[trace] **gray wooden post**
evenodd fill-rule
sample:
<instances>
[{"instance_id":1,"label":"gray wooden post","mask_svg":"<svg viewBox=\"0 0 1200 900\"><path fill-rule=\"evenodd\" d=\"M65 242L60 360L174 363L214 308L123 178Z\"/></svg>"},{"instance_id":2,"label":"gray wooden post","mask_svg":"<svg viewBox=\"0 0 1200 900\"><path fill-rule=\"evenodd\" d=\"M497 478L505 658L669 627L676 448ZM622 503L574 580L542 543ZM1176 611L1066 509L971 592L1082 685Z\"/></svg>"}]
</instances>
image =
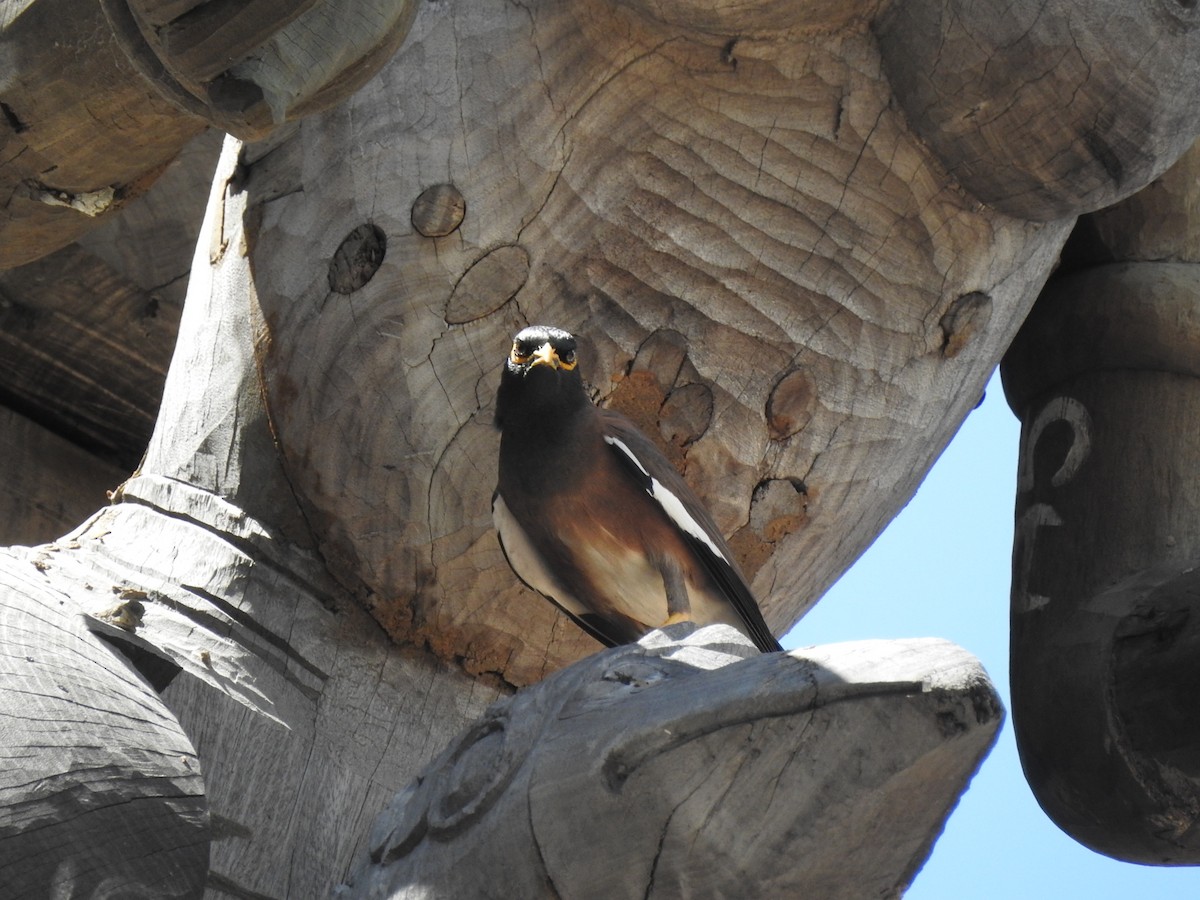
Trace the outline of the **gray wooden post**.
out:
<instances>
[{"instance_id":1,"label":"gray wooden post","mask_svg":"<svg viewBox=\"0 0 1200 900\"><path fill-rule=\"evenodd\" d=\"M819 897L824 899L899 896L925 860L947 814L994 739L1004 716L999 700L976 659L942 640L864 641L762 656L732 627L683 624L651 633L638 644L600 652L496 704L447 748L378 818L354 880L338 897L358 898L569 897L575 900L616 900L620 898Z\"/></svg>"},{"instance_id":2,"label":"gray wooden post","mask_svg":"<svg viewBox=\"0 0 1200 900\"><path fill-rule=\"evenodd\" d=\"M1025 774L1043 808L1067 833L1096 850L1131 862L1171 864L1200 864L1200 706L1200 276L1196 208L1200 154L1194 149L1172 173L1120 208L1083 223L1068 264L1093 263L1049 283L1004 361L1005 384L1010 404L1023 421L1017 500L1012 601L1012 695L1014 726Z\"/></svg>"}]
</instances>

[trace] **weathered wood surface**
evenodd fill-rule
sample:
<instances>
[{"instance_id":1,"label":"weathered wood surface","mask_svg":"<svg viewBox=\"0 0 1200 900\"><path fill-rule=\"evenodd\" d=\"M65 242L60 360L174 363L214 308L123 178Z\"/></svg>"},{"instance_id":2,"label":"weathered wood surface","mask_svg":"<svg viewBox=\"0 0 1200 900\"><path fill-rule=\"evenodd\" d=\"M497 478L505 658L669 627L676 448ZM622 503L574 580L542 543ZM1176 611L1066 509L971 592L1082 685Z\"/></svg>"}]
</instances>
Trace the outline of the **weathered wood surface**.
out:
<instances>
[{"instance_id":1,"label":"weathered wood surface","mask_svg":"<svg viewBox=\"0 0 1200 900\"><path fill-rule=\"evenodd\" d=\"M1070 269L1101 265L1111 262L1157 262L1200 263L1200 143L1196 143L1169 169L1143 189L1119 203L1081 218L1068 247Z\"/></svg>"},{"instance_id":2,"label":"weathered wood surface","mask_svg":"<svg viewBox=\"0 0 1200 900\"><path fill-rule=\"evenodd\" d=\"M179 307L162 304L96 257L74 244L38 261L0 274L0 372L6 404L89 451L132 472L152 431L178 321Z\"/></svg>"},{"instance_id":3,"label":"weathered wood surface","mask_svg":"<svg viewBox=\"0 0 1200 900\"><path fill-rule=\"evenodd\" d=\"M206 789L194 745L154 689L87 628L78 603L88 593L111 608L116 598L89 573L91 581L65 582L50 575L46 550L10 548L0 552L0 669L4 672L0 701L0 866L4 896L13 900L43 900L50 897L145 896L180 899L196 897L206 878L210 838Z\"/></svg>"},{"instance_id":4,"label":"weathered wood surface","mask_svg":"<svg viewBox=\"0 0 1200 900\"><path fill-rule=\"evenodd\" d=\"M93 884L145 885L148 896L194 897L206 883L213 896L322 897L344 879L377 811L456 733L500 695L497 690L419 652L399 650L323 574L317 560L210 492L146 476L114 506L60 541L0 557L0 628L9 680L0 696L0 741L9 775L0 789L0 864L8 896L42 899L52 878L65 896L90 896ZM131 673L87 628L124 648L157 691ZM180 881L157 880L173 870Z\"/></svg>"},{"instance_id":5,"label":"weathered wood surface","mask_svg":"<svg viewBox=\"0 0 1200 900\"><path fill-rule=\"evenodd\" d=\"M304 535L265 420L251 358L223 353L252 347L253 311L219 288L210 294L209 241L198 248L202 261L174 382L177 390L159 418L159 446L188 456L188 481L150 474L163 457L152 447L148 470L116 490L115 503L54 544L14 552L0 560L1 643L19 655L11 671L43 680L81 653L112 670L115 686L77 666L45 688L51 700L30 705L18 691L4 691L2 747L18 756L25 745L41 746L31 777L10 784L3 797L5 840L0 846L0 871L19 873L20 896L42 898L51 879L64 895L90 895L93 885L149 884L149 896L193 896L207 883L211 896L323 897L344 878L372 817L455 733L500 695L499 689L414 649L398 649L328 575L318 556L288 533ZM170 728L113 734L101 751L83 749L66 758L44 747L93 747L92 716L78 732L60 696L124 695L123 678L148 694ZM186 730L191 794L160 812L140 813L161 777L147 762L146 778L120 765L154 740L180 740ZM67 802L81 786L161 830L161 845L123 828L121 819L89 818ZM163 700L87 633L89 629L117 642L160 693ZM97 853L63 851L93 827L114 829L112 840L96 840ZM72 627L53 640L39 624L45 603ZM234 250L217 258L243 278L246 259ZM42 782L62 783L64 800L30 788ZM173 866L180 881L156 885L154 878ZM204 832L171 848L182 827ZM208 860L206 806L211 815L211 869ZM37 830L29 827L28 807L41 816ZM233 171L226 171L217 191L220 198ZM195 754L204 761L202 793Z\"/></svg>"},{"instance_id":6,"label":"weathered wood surface","mask_svg":"<svg viewBox=\"0 0 1200 900\"><path fill-rule=\"evenodd\" d=\"M922 104L892 94L896 54L933 39L903 15L875 20L876 6L738 7L481 3L422 5L405 48L351 101L243 153L231 145L215 184L162 409L145 463L106 512L40 561L62 601L100 618L87 589L145 592L136 640L151 675L181 669L163 694L205 761L206 790L214 813L213 894L319 892L344 876L375 805L410 779L447 738L500 693L494 679L525 684L594 649L572 626L518 587L497 550L487 511L497 444L489 419L497 371L516 325L547 318L582 334L597 395L658 431L734 542L778 632L796 620L905 502L979 393L1053 263L1074 214L1096 200L1095 167L1132 174L1112 181L1111 196L1133 189L1170 161L1170 142L1117 143L1082 168L1080 185L1056 175L1038 195L1045 208L997 211L1006 197L952 176L961 161L928 137ZM1171 32L1180 82L1158 76L1165 54L1148 54L1114 93L1111 81L1075 82L1063 128L1029 141L1045 161L1097 145L1076 138L1095 125L1096 102L1118 116L1133 106L1178 107L1178 132L1195 132L1196 33ZM1044 69L1011 67L1007 83L985 78L999 41L955 42L954 66L1015 117L1042 113ZM1096 67L1128 56L1164 23L1151 11L1109 34L1118 48L1084 40L1076 50ZM1028 38L1058 39L1076 5L1041 4ZM361 603L404 649L389 644L358 609ZM1009 149L985 141L997 166Z\"/></svg>"},{"instance_id":7,"label":"weathered wood surface","mask_svg":"<svg viewBox=\"0 0 1200 900\"><path fill-rule=\"evenodd\" d=\"M419 652L397 650L367 617L329 583L315 560L217 496L174 483L139 478L138 490L76 535L80 550L54 552L48 563L65 578L80 579L101 571L114 583L134 585L149 593L138 634L184 670L162 693L204 760L205 790L215 824L209 888L239 896L325 896L345 874L379 807L458 731L499 695L497 691ZM149 554L145 548L150 534L158 535Z\"/></svg>"},{"instance_id":8,"label":"weathered wood surface","mask_svg":"<svg viewBox=\"0 0 1200 900\"><path fill-rule=\"evenodd\" d=\"M377 0L355 3L352 14L337 0L256 0L236 3L148 0L101 0L117 40L144 77L175 104L225 131L246 139L263 138L281 124L332 105L357 90L392 55L403 40L417 4L411 0Z\"/></svg>"},{"instance_id":9,"label":"weathered wood surface","mask_svg":"<svg viewBox=\"0 0 1200 900\"><path fill-rule=\"evenodd\" d=\"M1075 270L1050 282L1004 361L1005 391L1023 423L1012 603L1012 690L1014 723L1025 775L1044 809L1061 827L1088 846L1118 858L1153 864L1200 864L1200 739L1194 705L1200 677L1200 626L1196 614L1200 550L1200 493L1195 475L1200 461L1200 278L1200 185L1200 148L1195 148L1141 196L1084 222L1069 261Z\"/></svg>"},{"instance_id":10,"label":"weathered wood surface","mask_svg":"<svg viewBox=\"0 0 1200 900\"><path fill-rule=\"evenodd\" d=\"M889 4L872 26L880 41L887 76L916 133L929 143L954 179L979 200L1014 216L1044 221L1089 212L1113 203L1153 179L1192 144L1197 132L1197 104L1193 88L1199 64L1200 10L1192 0L1162 0L1139 5L1030 0L983 5L966 0Z\"/></svg>"},{"instance_id":11,"label":"weathered wood surface","mask_svg":"<svg viewBox=\"0 0 1200 900\"><path fill-rule=\"evenodd\" d=\"M247 264L236 238L209 269L211 241L199 242L200 270L185 310L184 328L155 437L141 472L118 491L115 504L45 554L45 575L93 617L113 593L145 592L135 636L128 639L182 671L162 692L204 759L206 792L215 824L209 885L215 895L322 896L343 878L372 816L448 739L498 696L498 690L418 651L397 649L330 577L309 542L272 441L251 356L257 320L252 307L231 299L221 280L240 284ZM243 211L238 194L211 205L205 230L221 234L223 209L237 223ZM214 193L222 200L237 158L231 153Z\"/></svg>"},{"instance_id":12,"label":"weathered wood surface","mask_svg":"<svg viewBox=\"0 0 1200 900\"><path fill-rule=\"evenodd\" d=\"M342 107L309 121L272 153L249 155L244 188L257 217L251 251L254 285L270 339L262 343L264 386L289 472L325 558L393 636L523 684L579 653L579 642L549 608L516 587L493 541L488 507L497 439L489 424L496 373L511 333L527 321L552 321L582 336L585 372L602 402L631 411L648 430L674 440L673 454L732 540L775 628L781 632L808 608L905 502L970 407L1058 255L1070 219L1038 223L1005 215L959 185L914 129L914 115L894 107L888 75L905 19L880 21L889 37L844 24L838 35L794 30L793 10L763 8L749 30L742 15L712 10L702 30L637 6L480 4L422 8L406 46L373 82ZM330 290L329 265L344 238L369 224L385 237L386 253L374 277L349 294ZM956 67L982 76L990 60L982 43L976 56L957 46ZM1096 84L1105 104L1144 104L1143 92ZM1052 4L1032 28L1058 34L1070 9ZM1044 188L1064 209L1080 210L1084 200L1056 181ZM1023 100L1022 91L984 79L995 103ZM1075 149L1073 133L1055 129L1042 153ZM1196 115L1194 94L1181 88L1167 102ZM438 184L448 214L439 228L429 191ZM472 59L469 75L434 64L441 59ZM1179 65L1196 67L1193 35ZM1137 69L1130 84L1150 83L1154 72ZM1085 104L1062 115L1092 115Z\"/></svg>"},{"instance_id":13,"label":"weathered wood surface","mask_svg":"<svg viewBox=\"0 0 1200 900\"><path fill-rule=\"evenodd\" d=\"M8 406L93 453L132 472L141 457L152 432L177 331L191 261L220 142L220 136L210 132L191 141L146 194L128 203L121 216L106 218L79 241L34 262L0 273L0 398Z\"/></svg>"},{"instance_id":14,"label":"weathered wood surface","mask_svg":"<svg viewBox=\"0 0 1200 900\"><path fill-rule=\"evenodd\" d=\"M187 289L188 275L203 221L205 207L224 136L211 128L188 142L147 192L124 207L119 215L108 219L79 238L75 244L149 295L150 303L169 308L165 316L173 330L158 340L173 348L178 319ZM0 273L0 279L21 274L19 269L11 273Z\"/></svg>"},{"instance_id":15,"label":"weathered wood surface","mask_svg":"<svg viewBox=\"0 0 1200 900\"><path fill-rule=\"evenodd\" d=\"M0 196L0 269L21 265L63 247L146 189L187 140L206 127L201 119L182 116L177 109L146 86L116 45L99 4L90 0L19 0L0 9Z\"/></svg>"},{"instance_id":16,"label":"weathered wood surface","mask_svg":"<svg viewBox=\"0 0 1200 900\"><path fill-rule=\"evenodd\" d=\"M369 79L402 42L416 5L409 0L388 0L356 6L354 15L344 15L340 3L303 0L245 3L162 3L148 0L16 0L0 9L0 248L0 269L22 265L68 245L144 192L192 137L210 124L247 138L263 138L284 123L342 100Z\"/></svg>"},{"instance_id":17,"label":"weathered wood surface","mask_svg":"<svg viewBox=\"0 0 1200 900\"><path fill-rule=\"evenodd\" d=\"M385 291L407 298L407 309L443 309L447 324L402 314L408 341L381 354L416 359L407 371L417 408L398 407L401 418L439 417L447 404L464 426L452 436L419 426L404 453L407 485L398 490L394 449L410 439L375 427L359 458L379 458L370 487L349 492L326 475L318 491L302 490L329 557L395 637L428 643L476 671L497 671L520 683L544 670L540 648L566 629L535 601L526 600L516 624L502 611L516 595L486 530L487 473L446 476L455 460L491 458L488 375L512 326L531 317L556 318L591 337L592 376L601 397L640 416L713 505L780 630L809 606L903 503L969 406L1054 256L1067 222L1040 226L1004 217L965 192L910 131L934 113L907 95L905 115L888 108L890 83L912 85L897 73L906 18L894 11L863 34L857 19L814 8L801 25L843 28L837 42L787 31L781 10L761 9L740 41L693 36L675 14L600 9L491 11L482 6L427 11L418 34L382 77L354 101L254 161L252 191L265 216L270 252L257 260L272 306L291 307L294 294L320 295L331 282L317 261L332 257L342 235L371 220L390 243L382 281L331 305L320 324L366 352L387 342L355 308ZM429 187L450 182L467 219L450 232L421 225ZM988 72L987 41L975 52L955 40L952 69L978 93L1002 89ZM1118 93L1107 80L1094 88L1111 110L1148 105L1138 86L1156 81L1147 61ZM478 57L462 103L438 81L444 69L425 60ZM1025 37L1037 48L1061 35L1068 10L1051 6ZM288 371L287 351L268 356L272 394L285 399L304 379ZM474 371L453 379L419 356L431 348L472 357ZM348 471L336 450L288 448L307 471L321 461ZM299 348L311 300L280 328L289 347ZM1038 150L1054 158L1080 148L1061 129ZM1045 190L1075 210L1084 200L1059 178ZM1160 90L1160 102L1184 117L1192 94ZM313 434L308 414L284 409L280 425ZM1093 109L1085 79L1064 122ZM500 584L511 586L483 609L467 598ZM385 370L364 378L384 397L395 374ZM622 38L583 46L601 21ZM298 349L319 379L338 367ZM1134 48L1159 26L1149 18L1128 35ZM108 433L144 434L146 422L121 421ZM80 439L94 442L103 423L85 419ZM716 34L726 14L713 9L704 28ZM399 520L417 523L399 542L391 532ZM73 394L30 392L27 405ZM342 406L337 389L310 406ZM1196 54L1179 44L1179 68L1186 70ZM557 666L585 645L550 652ZM368 408L362 421L395 421ZM1084 58L1099 45L1094 37L1077 50ZM307 222L302 240L287 223Z\"/></svg>"},{"instance_id":18,"label":"weathered wood surface","mask_svg":"<svg viewBox=\"0 0 1200 900\"><path fill-rule=\"evenodd\" d=\"M124 471L100 460L73 444L4 407L0 407L0 458L3 462L4 477L0 482L0 545L45 543L73 529L106 501L106 492L116 488L127 475Z\"/></svg>"},{"instance_id":19,"label":"weathered wood surface","mask_svg":"<svg viewBox=\"0 0 1200 900\"><path fill-rule=\"evenodd\" d=\"M899 897L923 862L949 811L994 739L1004 716L999 700L978 661L959 648L939 640L867 641L760 656L748 640L726 625L697 629L689 623L651 633L636 645L603 651L493 706L392 802L373 827L370 847L345 898L571 897L582 898Z\"/></svg>"}]
</instances>

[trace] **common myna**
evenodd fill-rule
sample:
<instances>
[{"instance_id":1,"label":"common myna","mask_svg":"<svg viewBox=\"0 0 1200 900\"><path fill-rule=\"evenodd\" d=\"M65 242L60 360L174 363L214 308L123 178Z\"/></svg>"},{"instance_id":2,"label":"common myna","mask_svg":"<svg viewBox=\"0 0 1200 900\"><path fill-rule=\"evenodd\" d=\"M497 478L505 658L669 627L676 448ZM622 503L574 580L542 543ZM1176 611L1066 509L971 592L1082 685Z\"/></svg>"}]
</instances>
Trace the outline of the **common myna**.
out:
<instances>
[{"instance_id":1,"label":"common myna","mask_svg":"<svg viewBox=\"0 0 1200 900\"><path fill-rule=\"evenodd\" d=\"M545 326L529 326L516 335L499 384L495 422L501 433L498 486L493 498L493 517L506 558L520 580L558 605L596 639L610 646L635 641L650 629L679 621L728 623L745 633L764 652L780 650L723 538L706 509L661 452L621 414L593 406L585 391L578 367L576 339L567 331Z\"/></svg>"}]
</instances>

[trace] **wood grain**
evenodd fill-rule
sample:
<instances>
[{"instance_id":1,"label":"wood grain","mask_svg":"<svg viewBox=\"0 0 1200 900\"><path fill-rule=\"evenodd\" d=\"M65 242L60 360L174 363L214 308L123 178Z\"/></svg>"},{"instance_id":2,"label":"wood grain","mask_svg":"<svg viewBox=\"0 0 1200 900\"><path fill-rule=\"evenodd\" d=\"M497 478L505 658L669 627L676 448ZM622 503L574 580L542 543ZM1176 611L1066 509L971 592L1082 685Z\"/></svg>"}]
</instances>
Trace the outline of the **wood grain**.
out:
<instances>
[{"instance_id":1,"label":"wood grain","mask_svg":"<svg viewBox=\"0 0 1200 900\"><path fill-rule=\"evenodd\" d=\"M68 245L144 192L190 139L210 124L249 138L264 138L286 122L339 102L367 81L399 46L411 20L415 4L382 2L359 8L354 16L345 16L338 5L307 0L263 0L253 3L169 3L116 0L35 0L6 8L0 16L0 64L5 74L0 118L0 270L22 265Z\"/></svg>"},{"instance_id":2,"label":"wood grain","mask_svg":"<svg viewBox=\"0 0 1200 900\"><path fill-rule=\"evenodd\" d=\"M74 244L36 262L0 275L0 394L7 405L101 457L132 472L152 432L178 321L179 308L165 304Z\"/></svg>"},{"instance_id":3,"label":"wood grain","mask_svg":"<svg viewBox=\"0 0 1200 900\"><path fill-rule=\"evenodd\" d=\"M940 640L858 642L763 656L730 628L684 625L653 632L635 646L605 650L490 708L482 719L458 737L380 817L347 897L442 898L475 896L604 898L777 896L834 898L899 897L928 852L949 806L990 745L1002 720L1002 710L986 675L967 653ZM883 726L892 740L877 740Z\"/></svg>"},{"instance_id":4,"label":"wood grain","mask_svg":"<svg viewBox=\"0 0 1200 900\"><path fill-rule=\"evenodd\" d=\"M209 822L199 757L179 724L148 684L108 646L88 632L69 591L86 592L85 584L69 585L50 575L44 552L14 548L0 552L0 653L5 676L0 698L0 746L4 757L0 782L0 807L5 811L0 828L0 868L4 873L5 896L18 900L115 892L169 898L192 898L202 889L208 864Z\"/></svg>"},{"instance_id":5,"label":"wood grain","mask_svg":"<svg viewBox=\"0 0 1200 900\"><path fill-rule=\"evenodd\" d=\"M1195 148L1140 196L1082 222L1063 272L1050 281L1007 354L1002 368L1006 395L1023 422L1013 561L1011 662L1014 728L1026 778L1045 812L1065 831L1095 851L1135 863L1188 865L1200 861L1200 843L1193 835L1200 813L1200 796L1192 774L1200 757L1200 740L1187 712L1200 672L1195 662L1198 632L1193 612L1200 552L1200 497L1192 475L1198 453L1193 423L1200 414L1200 276L1191 248L1195 222Z\"/></svg>"},{"instance_id":6,"label":"wood grain","mask_svg":"<svg viewBox=\"0 0 1200 900\"><path fill-rule=\"evenodd\" d=\"M152 896L194 896L209 856L207 831L183 841L168 816L182 817L189 828L194 809L212 811L211 886L238 896L324 896L345 876L372 817L452 735L499 695L497 691L422 653L397 650L361 610L339 594L316 560L219 497L181 484L142 476L126 485L119 502L56 543L0 557L5 613L0 618L9 671L36 681L27 691L14 681L1 717L7 750L19 757L21 740L62 749L36 756L40 781L63 785L64 797L48 796L27 777L32 763L20 763L0 790L13 827L0 831L0 862L23 898L47 896L37 885L51 875L76 892L109 878L149 885ZM141 717L152 707L171 724L182 749L166 760L191 778L190 801L166 794L167 812L128 803L141 791L154 801L163 778L127 735L105 741L100 730L113 700L81 717L77 705L124 691L121 674L135 689ZM173 664L177 672L159 698L115 654L85 633L87 627ZM70 784L87 780L137 825L127 827L73 805ZM101 671L89 676L58 637L50 643L26 621L48 619L87 645ZM189 860L191 887L175 889L155 858L173 848ZM66 868L48 865L42 856L78 839L96 849L64 856ZM138 613L113 629L114 608L137 599ZM53 740L28 724L32 716L54 730ZM92 840L91 827L113 829L111 840ZM29 694L49 697L31 707ZM120 766L134 766L135 775L123 776Z\"/></svg>"},{"instance_id":7,"label":"wood grain","mask_svg":"<svg viewBox=\"0 0 1200 900\"><path fill-rule=\"evenodd\" d=\"M7 476L0 482L0 545L32 545L50 541L72 529L105 502L105 492L117 488L127 473L92 456L73 444L7 409L0 407L0 456Z\"/></svg>"},{"instance_id":8,"label":"wood grain","mask_svg":"<svg viewBox=\"0 0 1200 900\"><path fill-rule=\"evenodd\" d=\"M965 414L1052 264L1068 224L1037 225L1000 215L965 196L890 104L877 47L869 34L851 31L832 40L788 32L742 37L728 62L727 38L670 27L630 10L585 3L576 7L423 7L408 43L371 86L295 135L305 151L280 149L251 166L245 189L262 216L250 256L269 339L263 359L269 409L290 473L326 559L394 636L465 658L471 671L496 671L521 684L583 650L540 599L518 590L495 544L488 513L497 441L489 423L498 369L513 331L529 320L556 323L581 335L585 372L602 402L617 402L626 369L655 334L676 333L686 360L658 386L662 396L696 383L711 394L711 418L676 458L753 567L768 619L780 633L808 608L904 503ZM325 267L342 236L368 220L387 234L388 256L372 281L351 295L329 297ZM452 234L428 239L411 226L411 204L434 184L452 184L465 200L466 217ZM480 296L469 273L497 247L520 248L529 273L508 303L509 280L495 278L496 296ZM799 371L812 384L802 430L764 424L773 388ZM954 355L946 355L942 320L962 296L989 297L991 317ZM754 514L755 488L770 480L804 484L790 511ZM470 79L461 83L429 59L478 59ZM796 527L763 534L753 524L764 520ZM454 292L464 280L473 285L469 307Z\"/></svg>"},{"instance_id":9,"label":"wood grain","mask_svg":"<svg viewBox=\"0 0 1200 900\"><path fill-rule=\"evenodd\" d=\"M250 2L163 3L157 0L103 0L116 39L144 79L187 112L245 139L264 139L286 122L339 102L365 83L402 43L416 7L413 2L376 2L359 4L349 16L341 5L327 0L254 0Z\"/></svg>"},{"instance_id":10,"label":"wood grain","mask_svg":"<svg viewBox=\"0 0 1200 900\"><path fill-rule=\"evenodd\" d=\"M376 809L490 701L596 650L594 645L512 577L497 547L488 512L498 442L490 421L498 370L515 329L537 319L576 330L595 397L637 411L731 535L777 632L795 623L905 503L968 411L1053 265L1074 215L1155 178L1195 130L1194 31L1177 15L1092 27L1115 2L1089 12L1063 82L1004 54L1012 29L985 11L974 56L947 3L729 7L685 3L483 3L422 4L340 30L324 5L304 12L254 56L220 72L199 108L258 129L329 105L366 80L399 39L388 24L416 15L405 47L351 100L251 148L228 142L209 198L163 401L143 464L106 509L62 542L0 564L24 597L34 579L86 626L156 660L165 698L202 758L214 826L211 891L246 896L320 895L345 875ZM68 250L54 275L77 273L131 310L152 287L119 239ZM114 395L127 437L148 426L145 409L84 364L55 358L107 336L102 325L68 325L24 344L49 353L42 371L80 372ZM2 120L21 166L35 137L50 146L79 125L79 112L49 131L15 105ZM331 289L330 270L347 235L380 233L387 253ZM1029 51L1070 31L1071 8L1050 4L1016 49ZM873 714L868 727L836 731L838 749L888 750ZM1157 53L1132 61L1157 29L1184 64L1161 79ZM934 750L914 783L927 792L952 789ZM845 824L856 841L904 811L890 806ZM1064 128L1049 127L1053 83L1071 88ZM111 342L126 369L149 351L123 334ZM1003 116L974 122L960 101L1003 105ZM171 22L193 6L171 1L145 8ZM445 201L442 216L424 215L431 188ZM102 696L108 683L88 670L81 683ZM66 749L84 746L70 727L54 740ZM55 821L68 836L84 817L66 813ZM54 6L3 23L24 28ZM1017 4L1012 21L1027 26L1031 4ZM70 710L56 705L46 715L70 726ZM104 415L82 419L98 441ZM24 623L6 618L4 646ZM325 40L349 37L349 58ZM17 723L25 747L43 738ZM907 76L896 53L915 47ZM936 75L929 106L921 71ZM35 309L21 292L6 309Z\"/></svg>"},{"instance_id":11,"label":"wood grain","mask_svg":"<svg viewBox=\"0 0 1200 900\"><path fill-rule=\"evenodd\" d=\"M184 116L144 84L119 50L98 3L69 0L38 0L24 4L19 14L0 20L0 57L5 60L4 116L0 120L0 193L5 199L0 212L0 269L27 263L66 245L145 190L186 141L204 128L204 122ZM112 203L95 208L96 216L47 202L48 196L69 202L77 196L111 189Z\"/></svg>"},{"instance_id":12,"label":"wood grain","mask_svg":"<svg viewBox=\"0 0 1200 900\"><path fill-rule=\"evenodd\" d=\"M174 345L189 272L220 139L211 131L192 140L147 193L127 204L120 215L101 222L76 243L36 262L0 273L0 345L0 396L6 406L131 473L145 450L161 398L162 384ZM47 540L81 521L99 499L51 534L35 538L12 536L13 543Z\"/></svg>"},{"instance_id":13,"label":"wood grain","mask_svg":"<svg viewBox=\"0 0 1200 900\"><path fill-rule=\"evenodd\" d=\"M1096 265L1111 261L1176 262L1200 263L1200 143L1194 145L1169 169L1142 190L1119 203L1085 217L1079 225L1090 238L1086 261Z\"/></svg>"},{"instance_id":14,"label":"wood grain","mask_svg":"<svg viewBox=\"0 0 1200 900\"><path fill-rule=\"evenodd\" d=\"M1184 87L1200 75L1200 11L1192 2L1153 2L1133 7L1120 3L1098 3L1082 8L1068 0L1027 0L985 8L963 0L892 4L871 26L879 40L886 73L916 133L926 140L954 178L981 201L1010 214L1046 222L1109 205L1161 173L1192 144L1200 124L1200 111Z\"/></svg>"}]
</instances>

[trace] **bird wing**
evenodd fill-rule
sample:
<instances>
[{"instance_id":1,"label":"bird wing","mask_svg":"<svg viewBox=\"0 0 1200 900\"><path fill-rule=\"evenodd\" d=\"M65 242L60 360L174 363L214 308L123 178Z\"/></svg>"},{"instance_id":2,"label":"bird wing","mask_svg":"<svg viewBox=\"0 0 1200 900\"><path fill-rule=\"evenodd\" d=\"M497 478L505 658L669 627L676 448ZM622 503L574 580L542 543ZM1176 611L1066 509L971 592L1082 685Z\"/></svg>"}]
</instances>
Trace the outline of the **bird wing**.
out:
<instances>
[{"instance_id":1,"label":"bird wing","mask_svg":"<svg viewBox=\"0 0 1200 900\"><path fill-rule=\"evenodd\" d=\"M588 607L572 594L553 573L497 490L493 495L492 505L493 517L501 549L511 569L525 585L550 601L576 622L585 632L604 645L614 647L637 639L621 629L620 625L590 611Z\"/></svg>"},{"instance_id":2,"label":"bird wing","mask_svg":"<svg viewBox=\"0 0 1200 900\"><path fill-rule=\"evenodd\" d=\"M732 553L711 516L675 468L652 443L625 416L610 410L600 410L604 439L629 474L638 481L679 530L694 553L745 624L756 645L765 653L782 649L768 628L756 601L734 560Z\"/></svg>"}]
</instances>

